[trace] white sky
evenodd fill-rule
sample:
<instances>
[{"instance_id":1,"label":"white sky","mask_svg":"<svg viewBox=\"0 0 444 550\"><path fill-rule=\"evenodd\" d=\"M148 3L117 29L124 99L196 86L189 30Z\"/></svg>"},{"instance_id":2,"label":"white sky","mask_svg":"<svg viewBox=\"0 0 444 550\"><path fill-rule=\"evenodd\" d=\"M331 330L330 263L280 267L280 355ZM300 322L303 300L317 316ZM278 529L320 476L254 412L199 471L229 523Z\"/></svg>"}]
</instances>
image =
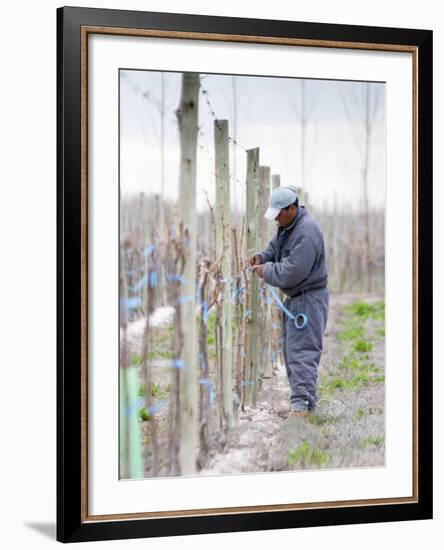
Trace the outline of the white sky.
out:
<instances>
[{"instance_id":1,"label":"white sky","mask_svg":"<svg viewBox=\"0 0 444 550\"><path fill-rule=\"evenodd\" d=\"M272 174L281 174L281 185L297 185L310 193L310 201L319 208L331 207L335 199L339 207L357 207L362 196L362 173L364 152L365 104L365 83L342 81L304 80L306 124L305 157L306 181L302 181L301 158L301 126L299 120L301 100L301 79L254 76L236 76L234 80L237 92L237 146L230 146L230 171L232 178L232 203L243 206L246 174L246 149L260 147L260 164L270 166ZM123 195L143 191L148 194L160 191L161 172L160 135L161 72L131 71L120 72L121 191ZM213 111L218 119L229 119L229 136L234 137L233 77L229 75L202 75L199 104L198 162L197 171L197 203L199 209L206 208L205 188L213 203L215 182L214 174ZM369 83L370 106L372 111L368 170L369 200L371 205L383 206L385 193L385 85L381 83ZM173 199L178 196L179 136L175 113L180 100L181 73L164 73L165 129L165 196Z\"/></svg>"}]
</instances>

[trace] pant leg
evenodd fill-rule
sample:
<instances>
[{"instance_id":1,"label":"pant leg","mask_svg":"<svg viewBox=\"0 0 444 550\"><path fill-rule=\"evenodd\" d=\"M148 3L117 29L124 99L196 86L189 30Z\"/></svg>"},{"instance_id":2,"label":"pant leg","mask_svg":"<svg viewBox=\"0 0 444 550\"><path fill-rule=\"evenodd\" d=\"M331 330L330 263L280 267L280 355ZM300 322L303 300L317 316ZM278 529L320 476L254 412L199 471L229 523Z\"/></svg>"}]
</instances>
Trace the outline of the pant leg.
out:
<instances>
[{"instance_id":1,"label":"pant leg","mask_svg":"<svg viewBox=\"0 0 444 550\"><path fill-rule=\"evenodd\" d=\"M285 334L284 347L286 355L286 365L291 391L291 408L295 410L307 410L314 411L317 403L317 386L318 368L323 347L323 335L327 322L329 297L328 288L309 291L302 296L291 299L287 305L288 309L295 315L304 312L308 319L307 327L301 330L297 329L293 320L286 316L285 325Z\"/></svg>"}]
</instances>

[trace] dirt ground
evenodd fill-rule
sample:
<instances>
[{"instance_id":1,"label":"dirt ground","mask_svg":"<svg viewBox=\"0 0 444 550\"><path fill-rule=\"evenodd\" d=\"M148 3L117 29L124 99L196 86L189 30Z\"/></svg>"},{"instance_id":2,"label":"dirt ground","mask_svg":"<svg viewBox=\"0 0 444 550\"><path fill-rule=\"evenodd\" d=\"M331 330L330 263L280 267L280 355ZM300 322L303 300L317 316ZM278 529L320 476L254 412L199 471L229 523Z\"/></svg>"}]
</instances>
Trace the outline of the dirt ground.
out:
<instances>
[{"instance_id":1,"label":"dirt ground","mask_svg":"<svg viewBox=\"0 0 444 550\"><path fill-rule=\"evenodd\" d=\"M285 419L289 403L290 392L284 364L278 364L271 378L261 379L256 408L238 409L237 421L223 441L215 428L208 458L198 475L213 475L322 468L329 469L385 466L385 335L382 296L344 295L330 294L330 309L318 379L318 406L316 413L306 418ZM168 406L166 405L155 416L159 444L160 476L172 475L167 464L166 436L168 427ZM170 369L165 368L169 360L156 360L154 364L154 380L159 380L159 387L168 383ZM129 338L134 350L140 343L140 331L135 326L129 332ZM144 442L150 441L149 425L151 421L142 423ZM149 453L145 475L149 477L153 475L150 466L150 444L144 448Z\"/></svg>"}]
</instances>

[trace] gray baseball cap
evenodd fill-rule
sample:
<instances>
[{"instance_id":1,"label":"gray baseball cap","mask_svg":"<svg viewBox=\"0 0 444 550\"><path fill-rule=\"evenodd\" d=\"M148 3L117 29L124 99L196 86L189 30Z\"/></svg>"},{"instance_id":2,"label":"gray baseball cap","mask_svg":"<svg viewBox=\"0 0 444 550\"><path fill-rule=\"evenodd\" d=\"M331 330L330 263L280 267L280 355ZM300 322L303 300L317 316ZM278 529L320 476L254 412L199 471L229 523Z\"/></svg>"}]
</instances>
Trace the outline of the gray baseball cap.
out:
<instances>
[{"instance_id":1,"label":"gray baseball cap","mask_svg":"<svg viewBox=\"0 0 444 550\"><path fill-rule=\"evenodd\" d=\"M275 188L275 190L272 193L270 199L270 205L265 214L264 217L269 220L274 220L279 213L281 209L286 207L295 202L297 198L297 191L295 187L289 186Z\"/></svg>"}]
</instances>

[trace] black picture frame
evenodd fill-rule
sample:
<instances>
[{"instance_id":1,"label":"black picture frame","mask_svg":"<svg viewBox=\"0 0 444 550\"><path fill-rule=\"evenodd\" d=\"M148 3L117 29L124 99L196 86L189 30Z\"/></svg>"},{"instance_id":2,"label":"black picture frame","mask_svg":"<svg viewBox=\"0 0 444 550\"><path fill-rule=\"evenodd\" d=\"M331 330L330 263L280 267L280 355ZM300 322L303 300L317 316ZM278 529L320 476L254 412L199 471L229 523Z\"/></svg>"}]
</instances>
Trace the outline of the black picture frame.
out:
<instances>
[{"instance_id":1,"label":"black picture frame","mask_svg":"<svg viewBox=\"0 0 444 550\"><path fill-rule=\"evenodd\" d=\"M432 283L432 30L374 27L287 21L70 7L57 9L57 332L57 541L69 542L287 528L425 519L432 518L432 330L433 308ZM414 53L416 61L416 143L415 152L417 187L416 214L417 246L414 260L417 266L416 324L418 367L414 403L417 413L415 428L417 468L416 477L417 489L414 499L394 503L381 501L359 505L313 506L309 508L199 514L177 517L126 518L118 520L89 518L84 500L87 474L82 467L86 439L84 411L86 396L81 383L82 365L87 357L87 332L84 325L84 313L87 307L85 292L88 267L84 246L87 223L82 207L85 190L82 186L87 168L82 141L87 122L82 114L82 28L133 29L243 36L293 39L308 43L327 42L333 46L359 44L377 49L404 46Z\"/></svg>"}]
</instances>

